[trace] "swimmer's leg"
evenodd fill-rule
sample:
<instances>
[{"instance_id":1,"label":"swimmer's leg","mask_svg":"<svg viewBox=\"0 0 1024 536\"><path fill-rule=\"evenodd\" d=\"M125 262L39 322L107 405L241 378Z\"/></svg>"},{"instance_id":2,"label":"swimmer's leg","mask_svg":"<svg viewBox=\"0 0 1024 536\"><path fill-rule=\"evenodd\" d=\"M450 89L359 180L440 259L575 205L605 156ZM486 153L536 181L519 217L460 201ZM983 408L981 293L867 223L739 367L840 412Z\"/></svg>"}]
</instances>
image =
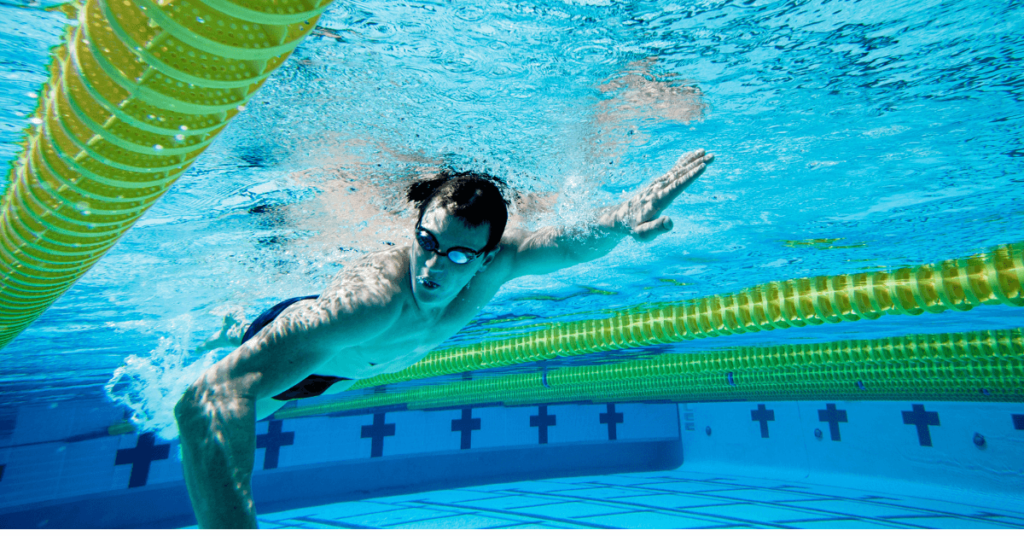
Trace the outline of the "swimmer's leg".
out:
<instances>
[{"instance_id":1,"label":"swimmer's leg","mask_svg":"<svg viewBox=\"0 0 1024 536\"><path fill-rule=\"evenodd\" d=\"M256 420L259 421L271 415L290 401L282 401L271 398L266 398L256 401Z\"/></svg>"}]
</instances>

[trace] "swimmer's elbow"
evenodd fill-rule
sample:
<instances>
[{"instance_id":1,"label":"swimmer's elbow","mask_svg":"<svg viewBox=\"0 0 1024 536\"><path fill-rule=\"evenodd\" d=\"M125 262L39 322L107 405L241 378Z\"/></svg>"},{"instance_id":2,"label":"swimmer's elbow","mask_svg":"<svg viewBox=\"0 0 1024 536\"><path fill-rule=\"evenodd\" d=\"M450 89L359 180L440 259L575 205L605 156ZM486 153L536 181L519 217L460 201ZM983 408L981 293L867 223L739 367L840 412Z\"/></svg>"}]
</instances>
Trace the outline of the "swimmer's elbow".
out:
<instances>
[{"instance_id":1,"label":"swimmer's elbow","mask_svg":"<svg viewBox=\"0 0 1024 536\"><path fill-rule=\"evenodd\" d=\"M182 395L174 406L174 416L179 426L179 430L184 430L183 426L189 421L199 415L200 405L199 401L202 397L196 384L192 384Z\"/></svg>"}]
</instances>

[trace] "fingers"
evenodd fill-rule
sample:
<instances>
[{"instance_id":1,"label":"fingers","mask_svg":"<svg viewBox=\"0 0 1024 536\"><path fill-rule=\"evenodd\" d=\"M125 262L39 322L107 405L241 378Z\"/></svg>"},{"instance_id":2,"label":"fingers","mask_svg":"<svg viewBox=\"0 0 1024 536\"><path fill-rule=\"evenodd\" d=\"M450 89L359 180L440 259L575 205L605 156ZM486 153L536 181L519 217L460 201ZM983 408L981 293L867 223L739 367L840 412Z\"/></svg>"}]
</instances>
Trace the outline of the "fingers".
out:
<instances>
[{"instance_id":1,"label":"fingers","mask_svg":"<svg viewBox=\"0 0 1024 536\"><path fill-rule=\"evenodd\" d=\"M658 218L661 212L670 205L675 198L703 173L707 164L714 160L714 155L706 154L702 148L682 155L667 173L656 179L648 186L624 204L623 223L633 227L634 236L642 240L648 240L672 228L671 220L666 217Z\"/></svg>"},{"instance_id":2,"label":"fingers","mask_svg":"<svg viewBox=\"0 0 1024 536\"><path fill-rule=\"evenodd\" d=\"M660 189L673 188L678 187L678 183L696 178L695 173L699 173L705 165L713 160L714 156L705 154L704 149L699 149L687 153L680 157L674 165L667 173L656 180L653 186Z\"/></svg>"},{"instance_id":3,"label":"fingers","mask_svg":"<svg viewBox=\"0 0 1024 536\"><path fill-rule=\"evenodd\" d=\"M652 240L658 236L672 229L674 225L671 219L667 216L661 216L655 220L638 225L634 230L634 235L636 239L644 242Z\"/></svg>"},{"instance_id":4,"label":"fingers","mask_svg":"<svg viewBox=\"0 0 1024 536\"><path fill-rule=\"evenodd\" d=\"M706 167L706 162L713 160L713 155L705 155L700 150L698 156L682 161L686 165L682 168L674 169L667 174L668 179L650 190L653 208L659 212L665 208L702 174Z\"/></svg>"}]
</instances>

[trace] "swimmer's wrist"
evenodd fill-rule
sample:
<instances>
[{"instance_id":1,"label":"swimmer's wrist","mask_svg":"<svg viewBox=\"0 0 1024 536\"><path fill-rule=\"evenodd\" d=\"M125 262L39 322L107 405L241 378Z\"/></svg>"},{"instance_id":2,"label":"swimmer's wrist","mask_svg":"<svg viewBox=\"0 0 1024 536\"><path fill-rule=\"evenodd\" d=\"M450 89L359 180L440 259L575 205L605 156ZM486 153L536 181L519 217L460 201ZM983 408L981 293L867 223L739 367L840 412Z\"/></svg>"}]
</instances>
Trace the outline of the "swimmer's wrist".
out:
<instances>
[{"instance_id":1,"label":"swimmer's wrist","mask_svg":"<svg viewBox=\"0 0 1024 536\"><path fill-rule=\"evenodd\" d=\"M249 325L245 323L239 323L232 326L227 330L226 337L231 344L240 345Z\"/></svg>"},{"instance_id":2,"label":"swimmer's wrist","mask_svg":"<svg viewBox=\"0 0 1024 536\"><path fill-rule=\"evenodd\" d=\"M596 225L600 230L613 235L627 236L632 234L632 227L627 221L628 202L606 208L600 215L597 220Z\"/></svg>"}]
</instances>

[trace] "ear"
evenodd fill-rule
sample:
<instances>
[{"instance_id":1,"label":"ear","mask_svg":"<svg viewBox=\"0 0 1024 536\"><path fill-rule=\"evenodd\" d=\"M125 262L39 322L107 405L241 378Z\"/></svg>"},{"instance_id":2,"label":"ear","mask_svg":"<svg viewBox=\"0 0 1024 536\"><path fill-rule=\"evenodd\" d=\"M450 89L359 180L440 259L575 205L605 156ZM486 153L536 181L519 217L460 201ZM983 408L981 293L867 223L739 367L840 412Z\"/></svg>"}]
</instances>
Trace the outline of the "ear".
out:
<instances>
[{"instance_id":1,"label":"ear","mask_svg":"<svg viewBox=\"0 0 1024 536\"><path fill-rule=\"evenodd\" d=\"M486 254L483 259L483 262L481 266L478 270L478 273L485 271L489 265L493 262L501 248L499 246L494 249Z\"/></svg>"}]
</instances>

